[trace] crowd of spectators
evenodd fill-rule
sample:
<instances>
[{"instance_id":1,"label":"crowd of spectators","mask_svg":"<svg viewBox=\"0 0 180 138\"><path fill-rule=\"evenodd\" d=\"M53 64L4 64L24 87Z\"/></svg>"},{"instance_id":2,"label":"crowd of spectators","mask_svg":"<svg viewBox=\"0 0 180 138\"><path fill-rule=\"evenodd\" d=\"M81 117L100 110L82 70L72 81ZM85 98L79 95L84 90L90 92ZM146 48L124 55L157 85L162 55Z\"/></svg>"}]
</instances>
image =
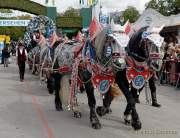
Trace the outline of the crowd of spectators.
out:
<instances>
[{"instance_id":1,"label":"crowd of spectators","mask_svg":"<svg viewBox=\"0 0 180 138\"><path fill-rule=\"evenodd\" d=\"M180 45L180 36L171 34L166 37L165 38L165 48L164 46L165 53L163 62L163 66L161 70L161 75L160 80L161 84L169 84L177 86L175 87L180 87L179 77L180 77Z\"/></svg>"}]
</instances>

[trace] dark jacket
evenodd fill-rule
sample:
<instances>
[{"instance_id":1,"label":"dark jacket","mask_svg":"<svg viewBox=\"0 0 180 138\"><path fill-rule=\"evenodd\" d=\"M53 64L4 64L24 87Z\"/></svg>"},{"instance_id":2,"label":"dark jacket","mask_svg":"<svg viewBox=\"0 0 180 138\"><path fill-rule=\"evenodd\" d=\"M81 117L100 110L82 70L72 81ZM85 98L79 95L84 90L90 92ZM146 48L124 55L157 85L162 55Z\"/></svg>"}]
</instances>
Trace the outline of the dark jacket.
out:
<instances>
[{"instance_id":1,"label":"dark jacket","mask_svg":"<svg viewBox=\"0 0 180 138\"><path fill-rule=\"evenodd\" d=\"M9 58L10 54L8 50L8 48L5 48L2 50L4 58Z\"/></svg>"}]
</instances>

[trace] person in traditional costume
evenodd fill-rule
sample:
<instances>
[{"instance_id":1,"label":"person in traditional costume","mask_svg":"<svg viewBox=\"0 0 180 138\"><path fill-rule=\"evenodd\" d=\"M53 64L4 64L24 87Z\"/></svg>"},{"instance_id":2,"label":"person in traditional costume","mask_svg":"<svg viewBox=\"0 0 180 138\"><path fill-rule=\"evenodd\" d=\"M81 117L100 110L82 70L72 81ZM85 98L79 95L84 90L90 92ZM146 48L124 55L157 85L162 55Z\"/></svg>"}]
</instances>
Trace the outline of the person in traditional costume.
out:
<instances>
[{"instance_id":1,"label":"person in traditional costume","mask_svg":"<svg viewBox=\"0 0 180 138\"><path fill-rule=\"evenodd\" d=\"M27 52L25 48L24 49L24 44L22 40L18 43L18 47L16 53L17 60L17 64L19 68L20 81L23 82L24 80L25 67L25 63L27 58Z\"/></svg>"}]
</instances>

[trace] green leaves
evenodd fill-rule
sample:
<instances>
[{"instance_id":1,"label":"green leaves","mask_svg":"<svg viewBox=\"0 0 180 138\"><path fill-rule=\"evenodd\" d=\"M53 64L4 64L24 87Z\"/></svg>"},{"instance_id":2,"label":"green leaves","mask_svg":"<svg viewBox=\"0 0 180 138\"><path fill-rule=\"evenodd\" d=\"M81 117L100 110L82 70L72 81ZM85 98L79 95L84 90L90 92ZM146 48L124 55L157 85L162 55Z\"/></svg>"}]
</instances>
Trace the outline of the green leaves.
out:
<instances>
[{"instance_id":1,"label":"green leaves","mask_svg":"<svg viewBox=\"0 0 180 138\"><path fill-rule=\"evenodd\" d=\"M80 11L71 7L69 7L61 16L57 17L56 23L57 25L57 27L64 28L69 28L67 27L73 28L77 27L78 28L82 28L82 16L81 18L79 14L80 12Z\"/></svg>"},{"instance_id":2,"label":"green leaves","mask_svg":"<svg viewBox=\"0 0 180 138\"><path fill-rule=\"evenodd\" d=\"M9 35L10 35L10 37L16 40L18 40L19 37L22 37L23 38L25 30L25 27L1 27L0 32L0 34Z\"/></svg>"},{"instance_id":3,"label":"green leaves","mask_svg":"<svg viewBox=\"0 0 180 138\"><path fill-rule=\"evenodd\" d=\"M63 16L74 17L79 16L79 11L71 7L69 7L63 14Z\"/></svg>"},{"instance_id":4,"label":"green leaves","mask_svg":"<svg viewBox=\"0 0 180 138\"><path fill-rule=\"evenodd\" d=\"M132 24L133 23L138 19L140 15L137 9L136 8L132 6L128 6L126 10L125 10L123 14L125 21L129 20Z\"/></svg>"},{"instance_id":5,"label":"green leaves","mask_svg":"<svg viewBox=\"0 0 180 138\"><path fill-rule=\"evenodd\" d=\"M162 14L166 16L173 15L171 14L176 14L180 13L180 0L151 0L150 2L146 4L146 8L151 8L156 10Z\"/></svg>"}]
</instances>

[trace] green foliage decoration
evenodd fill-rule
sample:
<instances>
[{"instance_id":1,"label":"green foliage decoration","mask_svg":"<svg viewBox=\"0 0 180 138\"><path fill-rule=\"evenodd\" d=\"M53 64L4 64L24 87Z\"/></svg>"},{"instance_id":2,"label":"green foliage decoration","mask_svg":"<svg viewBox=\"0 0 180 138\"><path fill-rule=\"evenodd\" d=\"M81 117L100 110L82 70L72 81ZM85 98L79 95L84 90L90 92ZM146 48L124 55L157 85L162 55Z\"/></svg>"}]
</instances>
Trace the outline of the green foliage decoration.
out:
<instances>
[{"instance_id":1,"label":"green foliage decoration","mask_svg":"<svg viewBox=\"0 0 180 138\"><path fill-rule=\"evenodd\" d=\"M78 28L82 28L82 17L76 16L78 17L73 17L59 16L61 17L57 17L56 24L58 28L65 28L69 27L76 28L77 27Z\"/></svg>"},{"instance_id":2,"label":"green foliage decoration","mask_svg":"<svg viewBox=\"0 0 180 138\"><path fill-rule=\"evenodd\" d=\"M46 15L47 11L46 7L44 6L29 0L0 0L0 8L11 9L18 10L30 13L37 15Z\"/></svg>"}]
</instances>

